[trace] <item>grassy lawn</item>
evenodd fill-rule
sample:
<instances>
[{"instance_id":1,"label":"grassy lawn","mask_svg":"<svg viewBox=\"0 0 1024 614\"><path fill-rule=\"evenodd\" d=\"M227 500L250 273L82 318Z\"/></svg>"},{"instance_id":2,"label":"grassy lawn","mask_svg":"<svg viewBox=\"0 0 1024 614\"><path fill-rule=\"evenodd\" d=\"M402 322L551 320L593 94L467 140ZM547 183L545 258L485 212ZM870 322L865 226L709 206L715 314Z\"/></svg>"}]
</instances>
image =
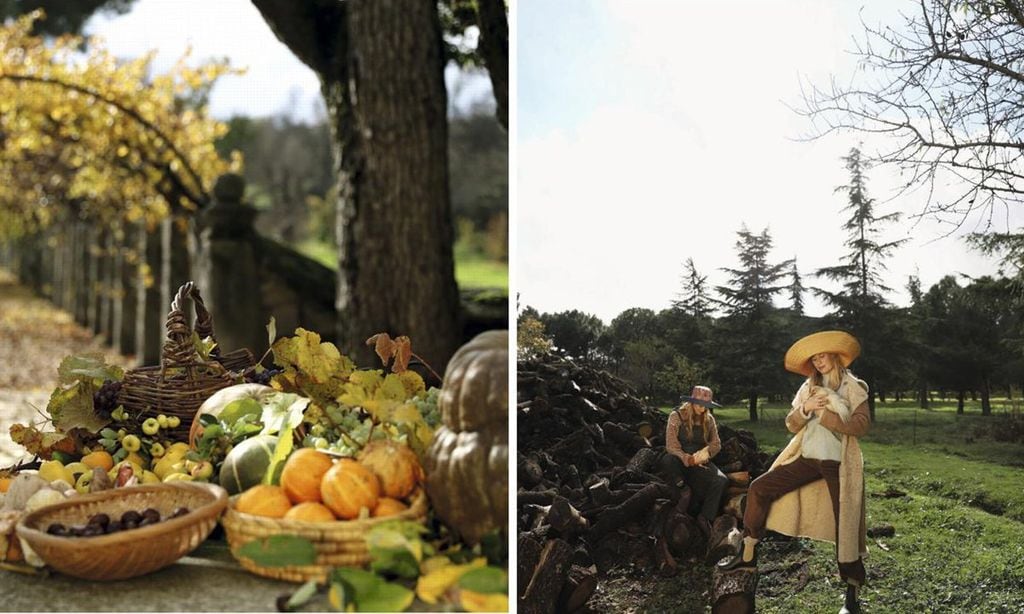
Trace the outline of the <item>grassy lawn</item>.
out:
<instances>
[{"instance_id":1,"label":"grassy lawn","mask_svg":"<svg viewBox=\"0 0 1024 614\"><path fill-rule=\"evenodd\" d=\"M456 250L455 274L458 285L462 288L501 288L507 295L508 289L508 264L487 259L477 254L468 253L464 250ZM312 241L307 241L295 246L298 251L333 270L337 270L337 253L335 247L327 243Z\"/></svg>"},{"instance_id":2,"label":"grassy lawn","mask_svg":"<svg viewBox=\"0 0 1024 614\"><path fill-rule=\"evenodd\" d=\"M1024 418L996 405L993 417L982 417L976 403L968 404L965 415L957 415L953 404L927 410L915 409L909 404L879 404L873 428L861 441L865 459L868 527L886 523L895 526L895 537L868 540L870 555L866 562L869 583L863 592L864 610L870 612L1024 612L1024 444L998 441ZM836 612L841 604L841 589L830 544L805 541L798 547L770 544L762 551L762 576L758 591L758 612ZM768 405L759 422L749 422L746 407L726 407L715 411L720 423L753 431L762 448L773 450L783 446L790 437L783 423L787 407ZM891 490L906 493L901 496L881 496Z\"/></svg>"}]
</instances>

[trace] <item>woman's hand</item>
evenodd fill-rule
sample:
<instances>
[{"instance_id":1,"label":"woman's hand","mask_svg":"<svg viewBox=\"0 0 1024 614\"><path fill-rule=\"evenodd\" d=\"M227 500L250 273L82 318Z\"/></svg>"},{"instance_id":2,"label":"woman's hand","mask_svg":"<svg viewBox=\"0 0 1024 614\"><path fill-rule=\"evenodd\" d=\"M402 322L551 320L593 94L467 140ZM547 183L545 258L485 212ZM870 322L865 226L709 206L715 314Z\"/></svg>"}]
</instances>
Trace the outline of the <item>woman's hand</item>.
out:
<instances>
[{"instance_id":1,"label":"woman's hand","mask_svg":"<svg viewBox=\"0 0 1024 614\"><path fill-rule=\"evenodd\" d=\"M820 416L821 412L827 409L828 403L827 398L822 396L812 396L804 402L803 408L804 414L809 414L814 413Z\"/></svg>"}]
</instances>

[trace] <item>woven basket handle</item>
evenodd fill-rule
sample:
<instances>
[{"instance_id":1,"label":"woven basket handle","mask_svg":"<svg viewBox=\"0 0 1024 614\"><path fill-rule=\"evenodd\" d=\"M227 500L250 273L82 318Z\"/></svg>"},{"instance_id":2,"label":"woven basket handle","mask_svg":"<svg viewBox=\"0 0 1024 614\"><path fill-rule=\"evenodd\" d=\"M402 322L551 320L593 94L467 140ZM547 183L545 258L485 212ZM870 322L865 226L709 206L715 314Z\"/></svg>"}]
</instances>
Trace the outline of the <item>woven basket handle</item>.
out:
<instances>
[{"instance_id":1,"label":"woven basket handle","mask_svg":"<svg viewBox=\"0 0 1024 614\"><path fill-rule=\"evenodd\" d=\"M199 290L193 281L188 281L179 288L171 304L171 310L168 314L166 323L167 335L163 350L163 368L186 366L194 361L197 355L192 338L193 329L189 325L182 306L187 297L192 299L196 317L194 329L200 339L213 336L213 326L212 317L206 307ZM215 347L211 353L212 357L219 357L219 348Z\"/></svg>"}]
</instances>

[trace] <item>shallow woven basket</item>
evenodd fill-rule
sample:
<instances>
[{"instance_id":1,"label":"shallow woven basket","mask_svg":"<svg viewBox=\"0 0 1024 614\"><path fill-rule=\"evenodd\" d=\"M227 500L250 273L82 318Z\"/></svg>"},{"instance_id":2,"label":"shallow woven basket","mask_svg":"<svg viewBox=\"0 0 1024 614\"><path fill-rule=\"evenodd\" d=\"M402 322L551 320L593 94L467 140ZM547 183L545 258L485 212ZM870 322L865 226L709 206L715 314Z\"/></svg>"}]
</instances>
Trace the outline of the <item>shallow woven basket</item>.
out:
<instances>
[{"instance_id":1,"label":"shallow woven basket","mask_svg":"<svg viewBox=\"0 0 1024 614\"><path fill-rule=\"evenodd\" d=\"M74 497L27 514L18 524L16 532L49 566L67 575L92 580L118 580L142 575L165 567L196 548L209 535L228 502L227 492L219 486L202 483L175 482L164 484L151 484L115 489ZM85 525L91 516L103 512L114 518L129 510L139 511L152 507L165 517L181 507L190 508L188 514L144 527L93 537L59 537L45 532L50 523L59 522L67 526Z\"/></svg>"},{"instance_id":2,"label":"shallow woven basket","mask_svg":"<svg viewBox=\"0 0 1024 614\"><path fill-rule=\"evenodd\" d=\"M209 363L201 361L193 343L193 331L182 308L186 299L191 298L195 311L195 332L201 340L214 335L212 318L194 282L190 281L181 286L172 302L166 323L167 334L160 365L137 368L126 372L118 400L139 425L148 417L155 417L161 414L178 417L181 425L169 431L170 439L187 441L195 413L205 400L220 389L235 384L239 373L256 365L254 358L249 349L241 349L222 355L216 347L212 350Z\"/></svg>"},{"instance_id":3,"label":"shallow woven basket","mask_svg":"<svg viewBox=\"0 0 1024 614\"><path fill-rule=\"evenodd\" d=\"M403 520L425 523L428 505L425 492L421 488L415 493L410 508L398 514L383 517L358 520L325 522L310 522L263 517L235 511L238 496L232 497L221 522L224 527L232 554L246 570L261 576L294 582L313 580L324 581L329 568L341 566L361 566L369 562L369 555L365 540L368 531L377 524L393 520ZM263 567L236 553L243 545L253 540L284 534L308 538L314 545L317 556L315 565L302 566Z\"/></svg>"}]
</instances>

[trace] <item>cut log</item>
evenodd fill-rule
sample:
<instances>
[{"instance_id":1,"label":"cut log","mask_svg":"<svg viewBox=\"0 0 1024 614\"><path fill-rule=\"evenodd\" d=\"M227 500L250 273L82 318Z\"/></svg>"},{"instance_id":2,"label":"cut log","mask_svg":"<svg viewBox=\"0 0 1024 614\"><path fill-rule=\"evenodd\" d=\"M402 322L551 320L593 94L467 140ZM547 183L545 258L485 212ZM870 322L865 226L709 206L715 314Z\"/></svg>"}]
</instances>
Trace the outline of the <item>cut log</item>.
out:
<instances>
[{"instance_id":1,"label":"cut log","mask_svg":"<svg viewBox=\"0 0 1024 614\"><path fill-rule=\"evenodd\" d=\"M517 475L519 482L519 486L529 489L540 483L544 479L543 471L537 459L519 454L517 464Z\"/></svg>"},{"instance_id":2,"label":"cut log","mask_svg":"<svg viewBox=\"0 0 1024 614\"><path fill-rule=\"evenodd\" d=\"M756 569L744 568L722 572L717 569L713 572L712 591L712 614L755 614L755 595L759 575Z\"/></svg>"},{"instance_id":3,"label":"cut log","mask_svg":"<svg viewBox=\"0 0 1024 614\"><path fill-rule=\"evenodd\" d=\"M747 494L743 493L744 494L738 494L733 496L728 499L723 509L724 513L731 515L742 521L743 514L744 500Z\"/></svg>"},{"instance_id":4,"label":"cut log","mask_svg":"<svg viewBox=\"0 0 1024 614\"><path fill-rule=\"evenodd\" d=\"M749 471L739 471L726 474L726 475L731 485L745 486L750 483L750 475Z\"/></svg>"},{"instance_id":5,"label":"cut log","mask_svg":"<svg viewBox=\"0 0 1024 614\"><path fill-rule=\"evenodd\" d=\"M530 580L519 602L518 611L527 614L551 614L556 611L558 604L558 598L565 584L573 553L573 548L563 539L552 539L545 544L541 552L538 563L530 575Z\"/></svg>"},{"instance_id":6,"label":"cut log","mask_svg":"<svg viewBox=\"0 0 1024 614\"><path fill-rule=\"evenodd\" d=\"M517 493L517 501L519 506L528 505L550 505L553 501L555 497L559 496L558 491L551 489L539 491L525 490L520 489Z\"/></svg>"},{"instance_id":7,"label":"cut log","mask_svg":"<svg viewBox=\"0 0 1024 614\"><path fill-rule=\"evenodd\" d=\"M588 493L591 500L596 504L601 505L607 503L610 497L609 481L603 478L588 487Z\"/></svg>"},{"instance_id":8,"label":"cut log","mask_svg":"<svg viewBox=\"0 0 1024 614\"><path fill-rule=\"evenodd\" d=\"M534 570L537 566L539 562L542 549L540 542L528 533L520 533L518 537L517 548L517 596L522 596L525 592Z\"/></svg>"},{"instance_id":9,"label":"cut log","mask_svg":"<svg viewBox=\"0 0 1024 614\"><path fill-rule=\"evenodd\" d=\"M645 473L651 470L661 457L661 452L653 449L644 447L637 450L626 466L626 471L634 473Z\"/></svg>"},{"instance_id":10,"label":"cut log","mask_svg":"<svg viewBox=\"0 0 1024 614\"><path fill-rule=\"evenodd\" d=\"M708 542L708 550L704 561L713 564L727 556L738 554L740 544L742 540L742 534L737 527L737 519L729 515L722 515L717 518L713 524Z\"/></svg>"},{"instance_id":11,"label":"cut log","mask_svg":"<svg viewBox=\"0 0 1024 614\"><path fill-rule=\"evenodd\" d=\"M592 543L608 532L647 514L658 498L666 498L663 491L670 489L662 483L648 485L620 505L607 509L601 513L599 518L586 537Z\"/></svg>"},{"instance_id":12,"label":"cut log","mask_svg":"<svg viewBox=\"0 0 1024 614\"><path fill-rule=\"evenodd\" d=\"M703 544L703 537L699 528L692 517L686 514L674 513L666 525L666 542L671 553L677 557L684 557L687 553L701 551Z\"/></svg>"},{"instance_id":13,"label":"cut log","mask_svg":"<svg viewBox=\"0 0 1024 614\"><path fill-rule=\"evenodd\" d=\"M635 450L647 447L647 440L626 425L610 422L603 422L601 427L607 439L614 442L625 449L630 453Z\"/></svg>"},{"instance_id":14,"label":"cut log","mask_svg":"<svg viewBox=\"0 0 1024 614\"><path fill-rule=\"evenodd\" d=\"M574 565L570 569L565 584L559 597L559 611L569 613L577 611L583 608L598 586L597 570L595 566L585 567Z\"/></svg>"},{"instance_id":15,"label":"cut log","mask_svg":"<svg viewBox=\"0 0 1024 614\"><path fill-rule=\"evenodd\" d=\"M571 504L567 499L559 496L554 499L548 511L546 521L552 528L560 533L564 537L568 537L580 531L585 531L588 527L588 523Z\"/></svg>"},{"instance_id":16,"label":"cut log","mask_svg":"<svg viewBox=\"0 0 1024 614\"><path fill-rule=\"evenodd\" d=\"M725 496L727 499L745 493L750 489L746 486L742 486L734 485L730 484L726 489Z\"/></svg>"}]
</instances>

